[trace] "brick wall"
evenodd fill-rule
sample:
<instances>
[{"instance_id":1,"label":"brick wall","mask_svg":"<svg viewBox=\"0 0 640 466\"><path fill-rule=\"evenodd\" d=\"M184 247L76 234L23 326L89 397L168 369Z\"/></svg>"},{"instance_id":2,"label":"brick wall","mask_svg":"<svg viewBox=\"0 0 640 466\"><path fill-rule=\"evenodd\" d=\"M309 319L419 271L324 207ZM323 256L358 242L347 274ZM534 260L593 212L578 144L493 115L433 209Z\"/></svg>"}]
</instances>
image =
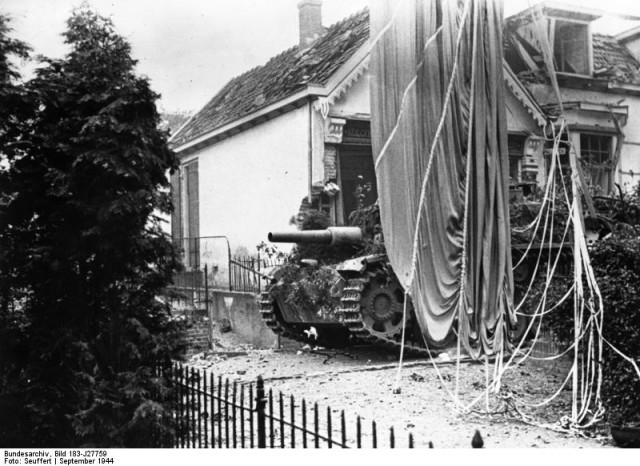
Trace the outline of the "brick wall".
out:
<instances>
[{"instance_id":1,"label":"brick wall","mask_svg":"<svg viewBox=\"0 0 640 466\"><path fill-rule=\"evenodd\" d=\"M299 15L299 28L300 46L304 48L311 44L314 38L318 37L322 34L324 30L322 26L322 0L303 0L298 3Z\"/></svg>"},{"instance_id":2,"label":"brick wall","mask_svg":"<svg viewBox=\"0 0 640 466\"><path fill-rule=\"evenodd\" d=\"M337 180L337 149L335 145L327 144L325 146L325 150L323 159L324 169L324 182L326 183L332 180Z\"/></svg>"},{"instance_id":3,"label":"brick wall","mask_svg":"<svg viewBox=\"0 0 640 466\"><path fill-rule=\"evenodd\" d=\"M186 331L187 353L192 354L207 350L209 349L209 323L208 319L199 317L191 317Z\"/></svg>"}]
</instances>

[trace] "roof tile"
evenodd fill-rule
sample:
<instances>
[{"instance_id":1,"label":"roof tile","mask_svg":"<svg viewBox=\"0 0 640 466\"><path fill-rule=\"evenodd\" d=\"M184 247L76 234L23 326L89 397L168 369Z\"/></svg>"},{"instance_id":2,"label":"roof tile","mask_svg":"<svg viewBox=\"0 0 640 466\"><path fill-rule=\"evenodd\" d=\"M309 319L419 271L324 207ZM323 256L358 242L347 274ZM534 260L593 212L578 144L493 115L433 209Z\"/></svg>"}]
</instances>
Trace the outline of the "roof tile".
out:
<instances>
[{"instance_id":1,"label":"roof tile","mask_svg":"<svg viewBox=\"0 0 640 466\"><path fill-rule=\"evenodd\" d=\"M171 142L174 147L185 143L283 99L303 89L309 84L324 85L341 66L369 39L369 17L368 8L357 13L329 27L324 35L306 50L299 50L298 46L293 47L270 59L265 65L254 68L228 82L188 123L176 133Z\"/></svg>"},{"instance_id":2,"label":"roof tile","mask_svg":"<svg viewBox=\"0 0 640 466\"><path fill-rule=\"evenodd\" d=\"M602 75L617 81L635 84L640 84L640 64L623 45L618 42L614 37L601 34L593 34L593 57L594 71L603 70L607 71L601 71Z\"/></svg>"}]
</instances>

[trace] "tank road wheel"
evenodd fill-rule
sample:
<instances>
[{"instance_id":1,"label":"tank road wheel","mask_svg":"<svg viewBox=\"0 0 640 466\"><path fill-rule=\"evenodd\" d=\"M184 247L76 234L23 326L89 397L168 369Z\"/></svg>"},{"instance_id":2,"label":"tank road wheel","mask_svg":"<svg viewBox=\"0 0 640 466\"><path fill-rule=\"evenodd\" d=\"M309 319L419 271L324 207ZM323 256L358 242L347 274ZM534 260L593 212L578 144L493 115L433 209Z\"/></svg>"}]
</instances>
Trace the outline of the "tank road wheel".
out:
<instances>
[{"instance_id":1,"label":"tank road wheel","mask_svg":"<svg viewBox=\"0 0 640 466\"><path fill-rule=\"evenodd\" d=\"M404 323L403 318L405 292L395 277L390 280L385 276L376 276L371 279L363 289L360 304L362 322L369 333L386 339L399 341ZM407 302L407 321L412 311L412 305Z\"/></svg>"},{"instance_id":2,"label":"tank road wheel","mask_svg":"<svg viewBox=\"0 0 640 466\"><path fill-rule=\"evenodd\" d=\"M390 279L380 270L375 276L352 278L348 280L343 292L339 314L343 323L347 326L354 337L360 341L375 345L399 352L402 347L401 341L403 324L404 301L405 295L402 287L395 276ZM407 303L406 322L406 332L404 344L405 354L427 357L431 353L424 347L422 338L415 338L416 326L412 303L409 299Z\"/></svg>"},{"instance_id":3,"label":"tank road wheel","mask_svg":"<svg viewBox=\"0 0 640 466\"><path fill-rule=\"evenodd\" d=\"M314 346L322 346L330 348L342 348L351 344L351 334L348 328L342 324L338 323L328 326L320 324L304 324L287 322L282 314L278 298L274 297L271 291L261 292L259 300L260 312L262 318L266 326L270 328L275 334L304 344L308 344ZM316 335L313 339L310 334L304 333L309 331L311 327L316 328Z\"/></svg>"}]
</instances>

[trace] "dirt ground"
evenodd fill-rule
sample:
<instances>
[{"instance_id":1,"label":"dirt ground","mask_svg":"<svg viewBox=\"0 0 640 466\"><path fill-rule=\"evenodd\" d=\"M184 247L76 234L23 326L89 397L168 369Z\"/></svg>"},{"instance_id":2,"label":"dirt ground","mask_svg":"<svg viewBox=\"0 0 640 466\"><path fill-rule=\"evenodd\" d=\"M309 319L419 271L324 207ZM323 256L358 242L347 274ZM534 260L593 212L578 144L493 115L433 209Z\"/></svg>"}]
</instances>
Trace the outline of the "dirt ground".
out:
<instances>
[{"instance_id":1,"label":"dirt ground","mask_svg":"<svg viewBox=\"0 0 640 466\"><path fill-rule=\"evenodd\" d=\"M475 429L480 431L486 448L537 448L597 448L614 446L605 426L589 438L553 430L555 423L564 415L570 413L571 390L568 386L549 403L537 408L532 406L546 400L559 389L567 374L567 363L528 361L513 368L504 376L502 393L512 396L508 401L494 396L485 400L486 366L481 363L461 363L457 379L455 361L438 360L437 368L429 359L405 358L401 374L399 395L394 393L399 356L373 347L360 346L341 351L309 348L295 342L283 342L283 350L255 350L231 333L221 334L215 330L215 350L194 355L188 362L192 366L206 369L231 381L252 382L260 375L265 379L265 386L286 396L295 395L297 400L304 398L308 403L318 403L322 413L329 407L338 415L343 409L348 420L360 415L366 427L374 420L382 431L394 426L398 446L405 446L409 431L413 433L417 447L426 447L430 440L436 448L469 448ZM455 411L456 379L459 380L458 397L465 405L478 398L472 410L464 414Z\"/></svg>"}]
</instances>

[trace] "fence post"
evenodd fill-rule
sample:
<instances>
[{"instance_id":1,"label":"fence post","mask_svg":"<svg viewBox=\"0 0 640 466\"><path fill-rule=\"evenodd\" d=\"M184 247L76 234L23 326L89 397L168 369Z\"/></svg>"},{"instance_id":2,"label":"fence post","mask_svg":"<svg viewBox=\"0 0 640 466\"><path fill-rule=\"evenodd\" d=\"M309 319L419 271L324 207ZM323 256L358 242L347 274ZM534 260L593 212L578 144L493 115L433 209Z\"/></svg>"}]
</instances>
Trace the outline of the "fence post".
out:
<instances>
[{"instance_id":1,"label":"fence post","mask_svg":"<svg viewBox=\"0 0 640 466\"><path fill-rule=\"evenodd\" d=\"M258 274L257 278L258 286L258 293L261 293L261 290L262 278L260 274ZM258 253L257 258L257 269L259 273L261 271L261 262L260 253Z\"/></svg>"},{"instance_id":2,"label":"fence post","mask_svg":"<svg viewBox=\"0 0 640 466\"><path fill-rule=\"evenodd\" d=\"M257 382L256 397L257 428L258 442L258 448L266 448L266 432L265 428L266 422L265 411L266 401L264 387L264 382L262 376L258 376Z\"/></svg>"},{"instance_id":3,"label":"fence post","mask_svg":"<svg viewBox=\"0 0 640 466\"><path fill-rule=\"evenodd\" d=\"M205 262L204 268L205 280L205 309L208 320L208 331L209 349L214 349L213 336L213 328L212 313L210 312L209 301L208 275L208 266Z\"/></svg>"}]
</instances>

